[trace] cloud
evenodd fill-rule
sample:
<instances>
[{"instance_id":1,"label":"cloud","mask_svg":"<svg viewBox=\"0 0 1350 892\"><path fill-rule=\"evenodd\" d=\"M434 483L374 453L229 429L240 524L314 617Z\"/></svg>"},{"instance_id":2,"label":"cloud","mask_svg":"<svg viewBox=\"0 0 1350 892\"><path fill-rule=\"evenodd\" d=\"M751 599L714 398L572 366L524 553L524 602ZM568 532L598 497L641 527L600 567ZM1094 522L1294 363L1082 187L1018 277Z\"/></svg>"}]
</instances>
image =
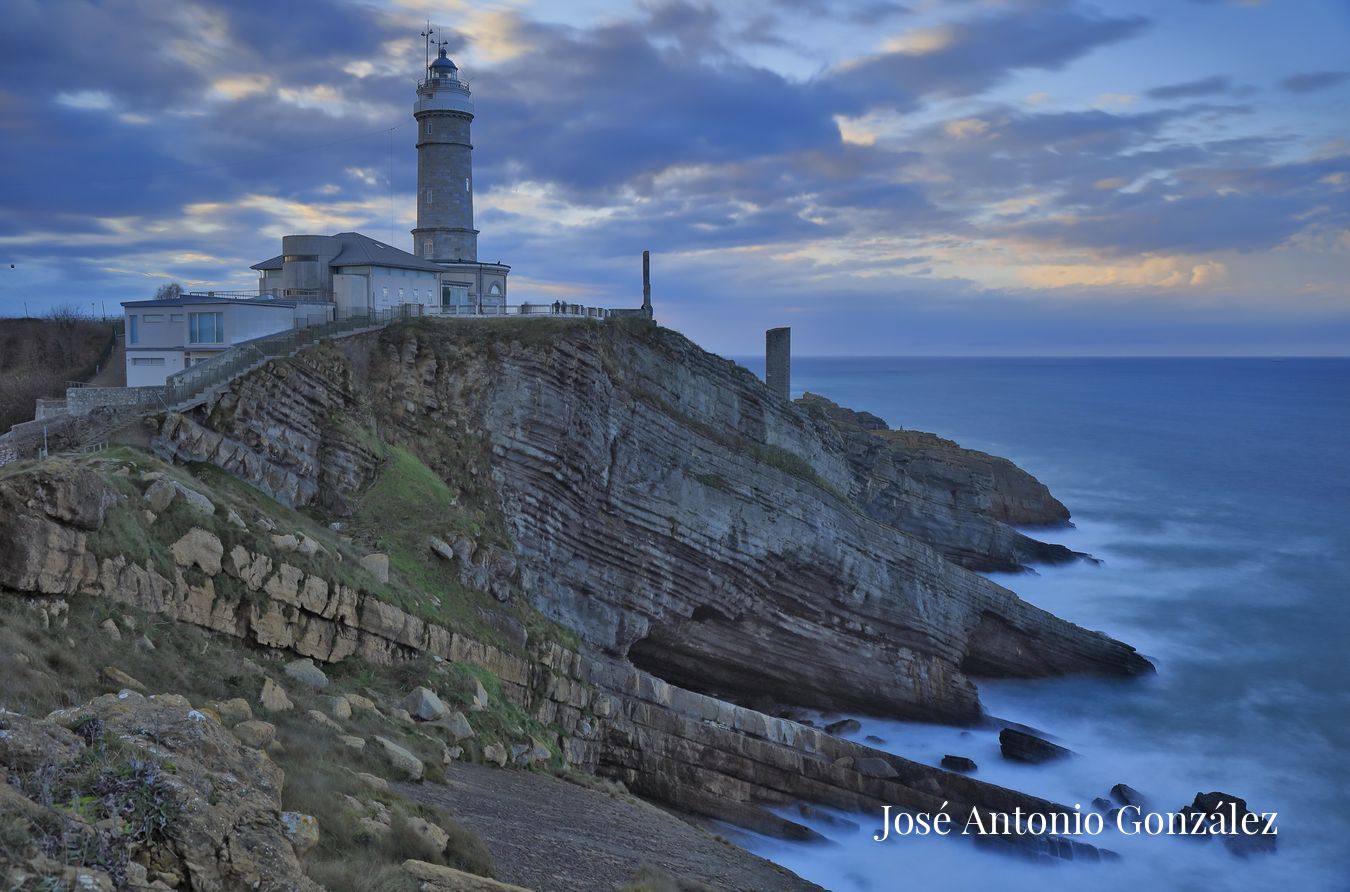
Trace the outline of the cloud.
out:
<instances>
[{"instance_id":1,"label":"cloud","mask_svg":"<svg viewBox=\"0 0 1350 892\"><path fill-rule=\"evenodd\" d=\"M903 32L892 39L889 50L853 61L832 72L824 81L855 111L881 106L900 109L913 108L921 96L968 96L984 91L1008 79L1015 71L1028 69L1057 70L1094 49L1139 35L1150 24L1139 16L1107 17L1085 14L1060 4L1005 10L928 29Z\"/></svg>"},{"instance_id":2,"label":"cloud","mask_svg":"<svg viewBox=\"0 0 1350 892\"><path fill-rule=\"evenodd\" d=\"M1286 78L1281 81L1281 86L1285 91L1296 94L1303 94L1319 91L1337 86L1350 80L1350 71L1317 71L1298 74Z\"/></svg>"},{"instance_id":3,"label":"cloud","mask_svg":"<svg viewBox=\"0 0 1350 892\"><path fill-rule=\"evenodd\" d=\"M1230 93L1234 87L1229 76L1215 75L1206 78L1164 85L1148 89L1145 94L1150 98L1159 99L1192 98Z\"/></svg>"}]
</instances>

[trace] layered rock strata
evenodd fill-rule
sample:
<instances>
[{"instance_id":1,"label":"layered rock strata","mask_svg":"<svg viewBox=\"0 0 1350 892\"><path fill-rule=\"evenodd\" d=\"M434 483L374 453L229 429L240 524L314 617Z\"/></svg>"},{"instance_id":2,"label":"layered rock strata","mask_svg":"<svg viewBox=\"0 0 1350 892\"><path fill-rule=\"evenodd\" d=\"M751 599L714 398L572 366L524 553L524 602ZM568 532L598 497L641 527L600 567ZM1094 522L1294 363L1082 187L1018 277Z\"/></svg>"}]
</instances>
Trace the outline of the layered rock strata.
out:
<instances>
[{"instance_id":1,"label":"layered rock strata","mask_svg":"<svg viewBox=\"0 0 1350 892\"><path fill-rule=\"evenodd\" d=\"M1063 546L1039 541L1019 531L1015 527L1062 526L1069 522L1070 513L1040 481L1007 459L968 449L934 434L909 430L892 430L879 416L842 407L824 397L807 392L799 402L807 410L827 418L840 433L854 477L850 498L869 516L933 546L948 559L970 569L984 571L1024 570L1027 564L1064 562L1081 556Z\"/></svg>"},{"instance_id":2,"label":"layered rock strata","mask_svg":"<svg viewBox=\"0 0 1350 892\"><path fill-rule=\"evenodd\" d=\"M846 441L831 422L776 399L748 372L668 331L611 324L460 324L438 320L397 326L261 367L211 405L164 421L161 454L212 461L300 505L319 502L338 510L368 473L350 434L330 431L324 419L370 418L386 441L406 446L449 479L464 464L486 475L531 586L525 592L537 608L609 655L626 658L675 684L748 702L761 698L941 721L972 722L981 715L972 675L1031 677L1081 672L1132 675L1151 667L1125 644L1065 622L946 559L938 550L871 516L851 496L859 478ZM308 436L272 437L269 430L300 430L296 418L311 426Z\"/></svg>"}]
</instances>

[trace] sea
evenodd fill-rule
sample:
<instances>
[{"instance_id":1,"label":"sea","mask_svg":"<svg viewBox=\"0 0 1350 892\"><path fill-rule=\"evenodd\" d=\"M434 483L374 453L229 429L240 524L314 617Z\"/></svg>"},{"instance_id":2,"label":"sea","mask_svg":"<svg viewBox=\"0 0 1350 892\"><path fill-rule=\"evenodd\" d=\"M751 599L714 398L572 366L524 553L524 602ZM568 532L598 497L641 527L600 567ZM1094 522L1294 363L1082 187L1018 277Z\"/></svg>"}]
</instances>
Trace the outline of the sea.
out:
<instances>
[{"instance_id":1,"label":"sea","mask_svg":"<svg viewBox=\"0 0 1350 892\"><path fill-rule=\"evenodd\" d=\"M1079 838L1119 853L1120 861L1037 863L979 848L960 836L872 839L882 829L880 812L805 821L793 808L782 813L811 825L829 841L810 845L742 835L742 845L836 892L997 888L1001 890L1350 890L1350 385L1350 360L1304 358L796 358L791 372L794 397L807 390L879 415L893 426L935 432L969 447L1010 458L1045 483L1073 512L1072 528L1027 532L1093 555L1099 562L1037 567L1030 573L989 575L1031 603L1131 644L1156 664L1157 676L1128 681L1093 678L977 682L991 724L968 731L861 714L855 739L880 738L878 748L935 766L948 753L975 759L978 778L1088 810L1118 782L1144 794L1147 811L1175 811L1202 791L1222 791L1244 798L1253 812L1276 812L1277 853L1239 859L1216 841L1118 833ZM1032 726L1075 753L1063 762L1032 766L1002 760L997 740L1000 720ZM763 361L742 361L762 375Z\"/></svg>"}]
</instances>

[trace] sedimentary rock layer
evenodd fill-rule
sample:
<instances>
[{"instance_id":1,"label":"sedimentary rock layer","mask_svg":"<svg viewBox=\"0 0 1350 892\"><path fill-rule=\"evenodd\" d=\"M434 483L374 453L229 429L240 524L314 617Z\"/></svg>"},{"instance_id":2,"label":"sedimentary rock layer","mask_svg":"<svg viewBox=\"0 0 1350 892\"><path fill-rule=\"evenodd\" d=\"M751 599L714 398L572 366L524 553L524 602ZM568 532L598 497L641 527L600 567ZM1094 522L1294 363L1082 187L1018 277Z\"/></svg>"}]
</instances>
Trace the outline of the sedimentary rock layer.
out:
<instances>
[{"instance_id":1,"label":"sedimentary rock layer","mask_svg":"<svg viewBox=\"0 0 1350 892\"><path fill-rule=\"evenodd\" d=\"M406 446L449 479L466 466L491 480L504 524L532 584L526 594L543 613L577 631L589 644L684 686L747 702L761 698L944 721L973 722L981 713L971 674L1027 677L1079 672L1135 674L1150 668L1129 646L1067 623L955 564L928 545L873 517L851 498L858 476L846 443L832 423L771 395L749 372L667 331L614 324L426 321L391 328L262 367L204 410L165 420L161 453L213 461L302 505L319 501L338 511L370 471L348 429L326 419L370 418L386 441ZM312 423L308 436L269 437L269 430L299 431L298 417Z\"/></svg>"}]
</instances>

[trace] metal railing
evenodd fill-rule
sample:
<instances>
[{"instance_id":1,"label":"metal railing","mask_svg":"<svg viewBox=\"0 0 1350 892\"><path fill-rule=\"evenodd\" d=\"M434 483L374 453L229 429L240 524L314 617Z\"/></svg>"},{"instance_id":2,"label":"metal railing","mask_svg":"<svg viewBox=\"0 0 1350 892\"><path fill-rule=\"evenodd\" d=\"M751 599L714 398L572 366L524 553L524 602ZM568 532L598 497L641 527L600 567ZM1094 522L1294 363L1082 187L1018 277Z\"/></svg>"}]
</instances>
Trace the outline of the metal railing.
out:
<instances>
[{"instance_id":1,"label":"metal railing","mask_svg":"<svg viewBox=\"0 0 1350 892\"><path fill-rule=\"evenodd\" d=\"M161 402L166 408L176 406L230 380L269 359L290 355L302 348L334 336L379 328L410 315L401 308L388 310L346 315L326 321L271 334L235 345L211 358L194 364L167 377Z\"/></svg>"},{"instance_id":2,"label":"metal railing","mask_svg":"<svg viewBox=\"0 0 1350 892\"><path fill-rule=\"evenodd\" d=\"M493 304L480 306L451 304L447 305L431 305L424 308L423 313L429 316L447 316L477 318L483 317L524 316L541 318L554 317L563 317L608 318L611 312L608 308L593 307L577 304L548 304L525 303L517 305Z\"/></svg>"}]
</instances>

